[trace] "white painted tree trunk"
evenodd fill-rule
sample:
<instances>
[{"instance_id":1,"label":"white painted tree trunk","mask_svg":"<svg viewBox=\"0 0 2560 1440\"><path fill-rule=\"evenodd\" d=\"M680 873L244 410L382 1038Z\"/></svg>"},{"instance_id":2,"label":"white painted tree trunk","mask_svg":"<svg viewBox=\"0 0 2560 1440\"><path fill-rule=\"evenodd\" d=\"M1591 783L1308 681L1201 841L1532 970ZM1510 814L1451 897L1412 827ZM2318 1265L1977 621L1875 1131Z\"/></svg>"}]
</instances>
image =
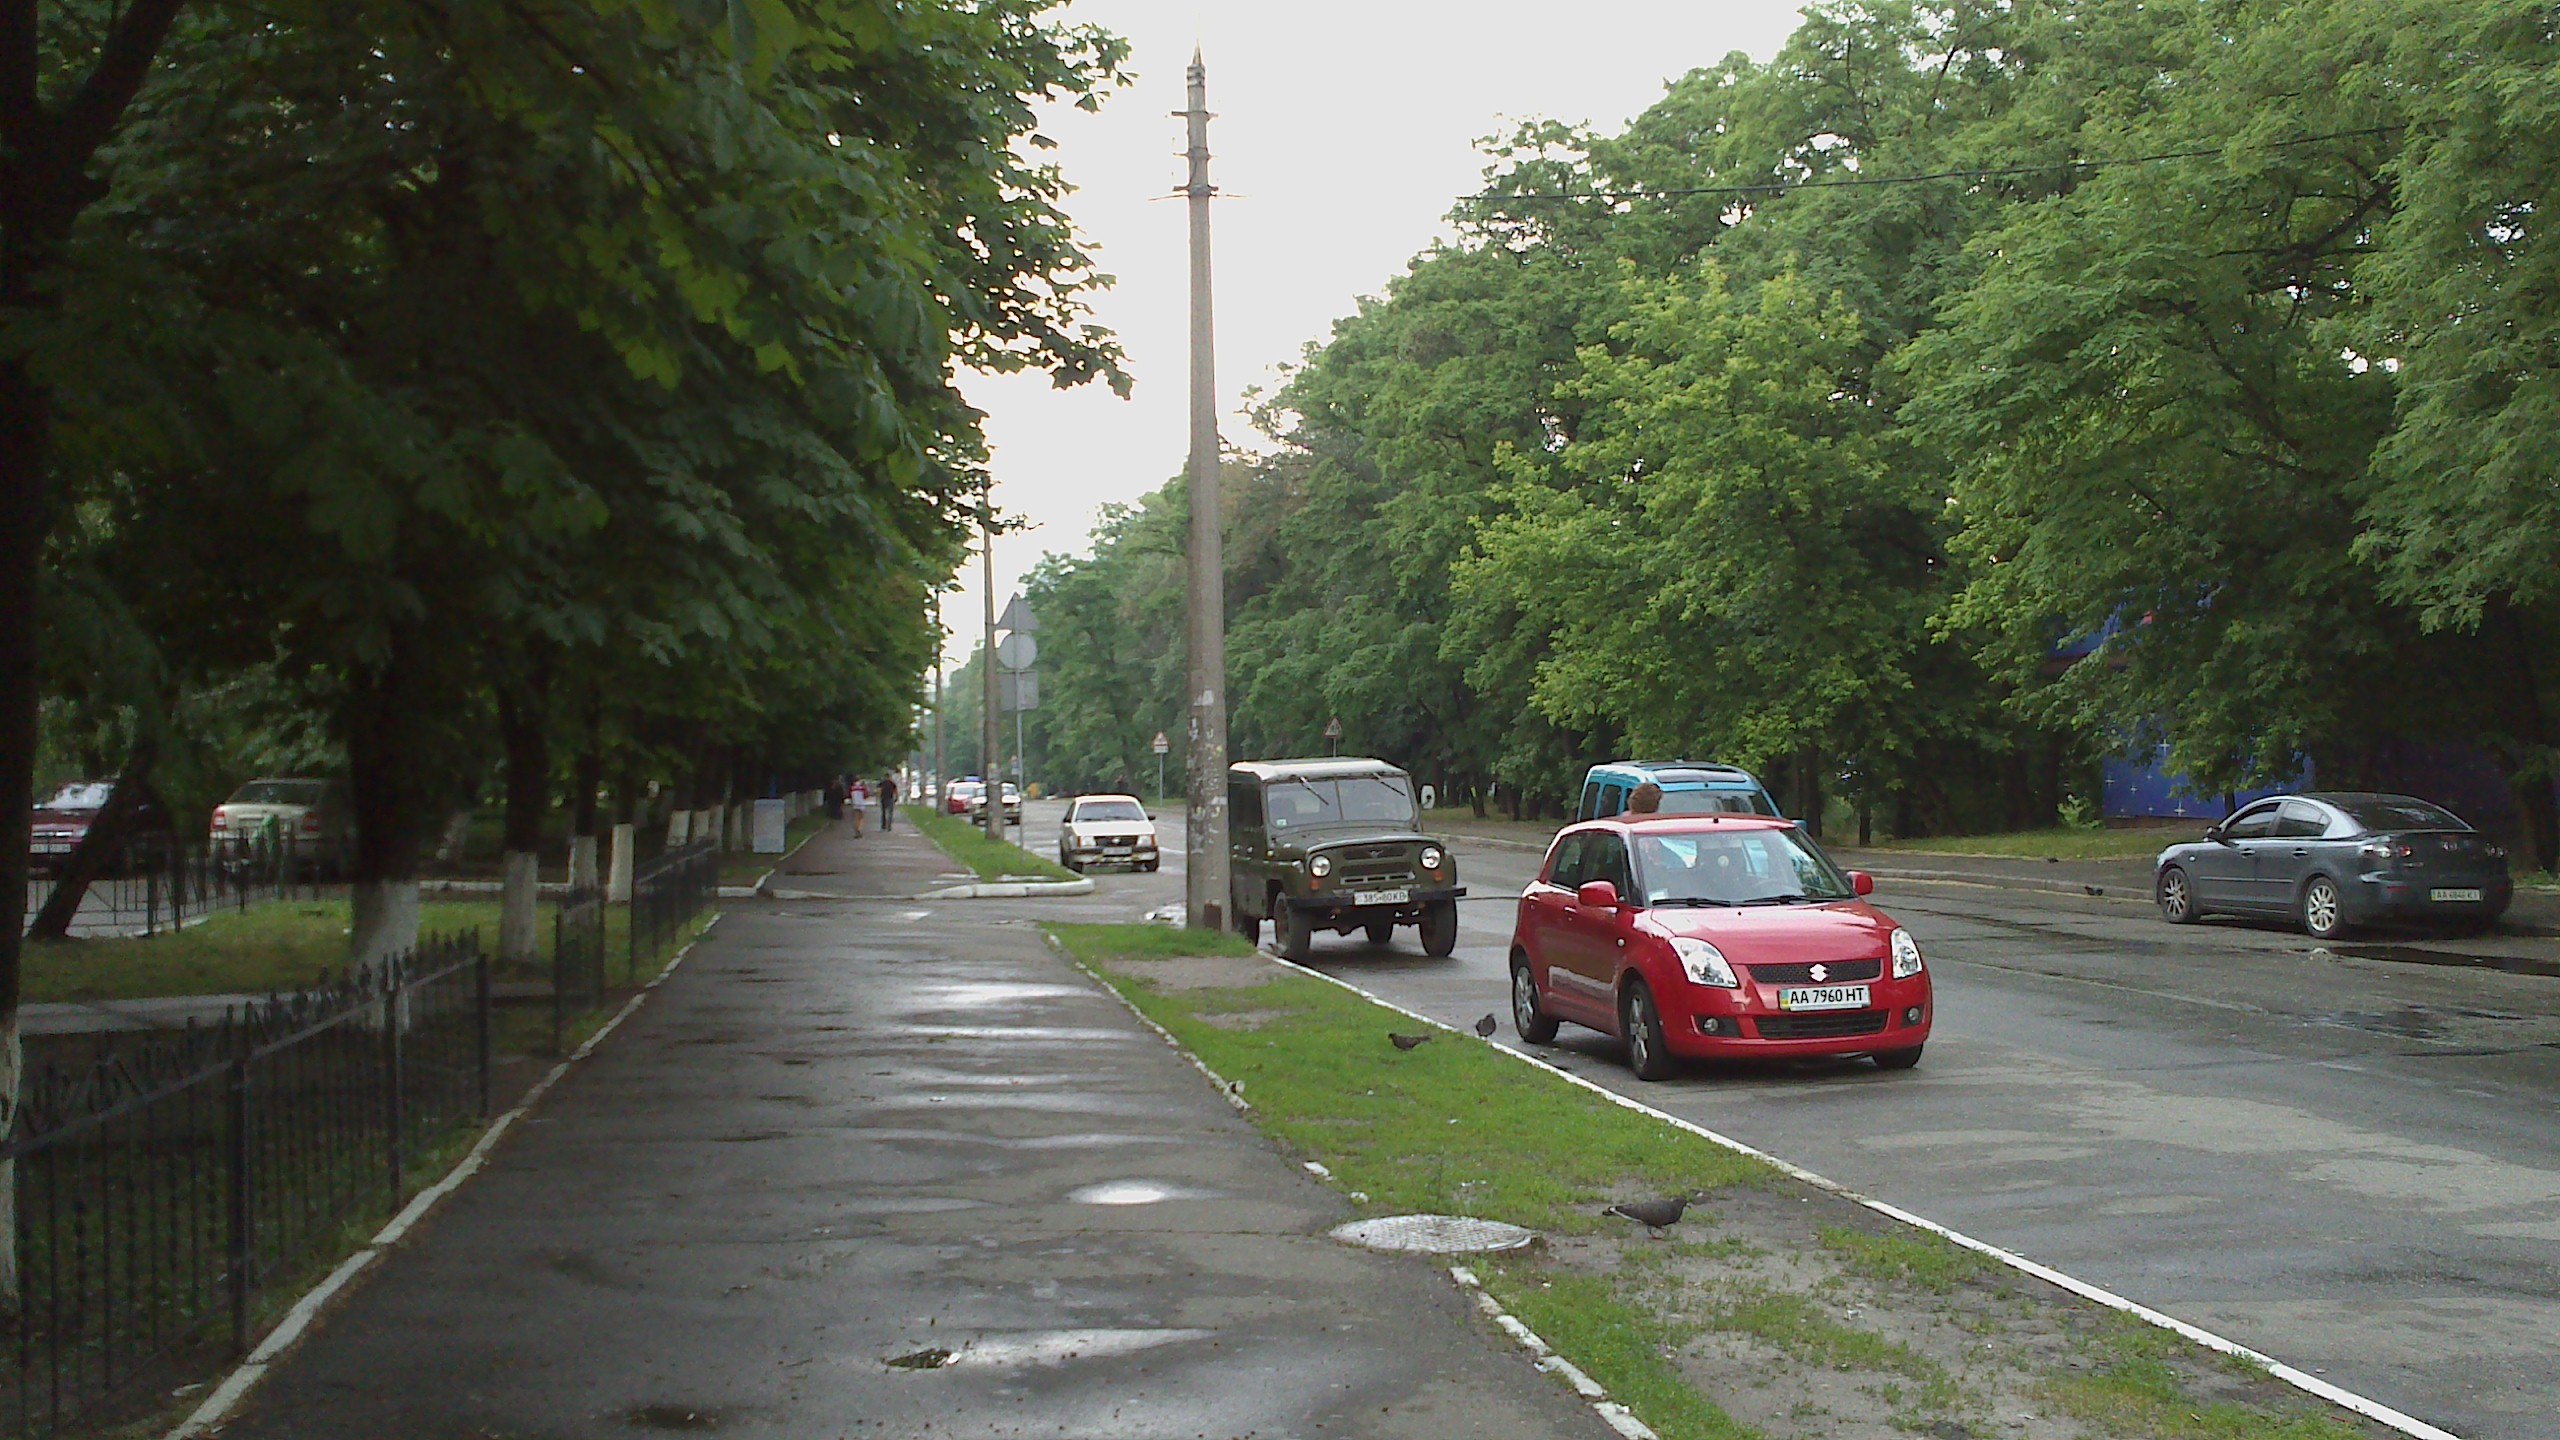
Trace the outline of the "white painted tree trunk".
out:
<instances>
[{"instance_id":1,"label":"white painted tree trunk","mask_svg":"<svg viewBox=\"0 0 2560 1440\"><path fill-rule=\"evenodd\" d=\"M575 889L593 889L598 883L598 844L594 835L578 835L571 839L569 853L569 884Z\"/></svg>"},{"instance_id":2,"label":"white painted tree trunk","mask_svg":"<svg viewBox=\"0 0 2560 1440\"><path fill-rule=\"evenodd\" d=\"M668 824L667 847L673 849L688 843L693 812L681 809L671 811Z\"/></svg>"},{"instance_id":3,"label":"white painted tree trunk","mask_svg":"<svg viewBox=\"0 0 2560 1440\"><path fill-rule=\"evenodd\" d=\"M538 855L528 851L509 851L504 857L498 956L499 960L529 965L539 961L539 908Z\"/></svg>"},{"instance_id":4,"label":"white painted tree trunk","mask_svg":"<svg viewBox=\"0 0 2560 1440\"><path fill-rule=\"evenodd\" d=\"M628 904L632 897L636 844L636 826L628 823L618 823L612 827L610 860L606 884L606 897L609 903Z\"/></svg>"},{"instance_id":5,"label":"white painted tree trunk","mask_svg":"<svg viewBox=\"0 0 2560 1440\"><path fill-rule=\"evenodd\" d=\"M352 886L352 925L350 965L361 969L415 949L421 922L421 900L416 878L359 883Z\"/></svg>"},{"instance_id":6,"label":"white painted tree trunk","mask_svg":"<svg viewBox=\"0 0 2560 1440\"><path fill-rule=\"evenodd\" d=\"M717 808L707 807L695 813L692 834L695 841L717 841Z\"/></svg>"}]
</instances>

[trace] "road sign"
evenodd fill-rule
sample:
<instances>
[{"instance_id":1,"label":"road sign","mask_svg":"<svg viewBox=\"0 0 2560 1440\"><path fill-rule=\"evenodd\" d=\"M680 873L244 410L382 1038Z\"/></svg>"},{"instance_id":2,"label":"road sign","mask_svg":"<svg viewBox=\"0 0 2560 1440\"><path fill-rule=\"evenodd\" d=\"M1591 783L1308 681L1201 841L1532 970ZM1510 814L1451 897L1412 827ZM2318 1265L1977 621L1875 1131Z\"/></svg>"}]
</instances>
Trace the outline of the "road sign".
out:
<instances>
[{"instance_id":1,"label":"road sign","mask_svg":"<svg viewBox=\"0 0 2560 1440\"><path fill-rule=\"evenodd\" d=\"M1342 724L1337 716L1329 720L1322 733L1325 739L1336 741L1342 738L1344 732Z\"/></svg>"},{"instance_id":2,"label":"road sign","mask_svg":"<svg viewBox=\"0 0 2560 1440\"><path fill-rule=\"evenodd\" d=\"M1038 647L1032 634L1025 631L1017 631L1008 635L997 644L997 657L1001 666L1006 670L1023 671L1031 669L1037 661Z\"/></svg>"},{"instance_id":3,"label":"road sign","mask_svg":"<svg viewBox=\"0 0 2560 1440\"><path fill-rule=\"evenodd\" d=\"M999 709L1003 711L1023 711L1039 708L1039 688L1037 671L999 671Z\"/></svg>"},{"instance_id":4,"label":"road sign","mask_svg":"<svg viewBox=\"0 0 2560 1440\"><path fill-rule=\"evenodd\" d=\"M1151 743L1151 748L1154 753L1160 756L1169 753L1170 745L1167 735L1160 730L1155 735Z\"/></svg>"},{"instance_id":5,"label":"road sign","mask_svg":"<svg viewBox=\"0 0 2560 1440\"><path fill-rule=\"evenodd\" d=\"M1039 626L1035 615L1022 597L1017 595L1009 601L997 623L997 629L1020 633L1036 632Z\"/></svg>"}]
</instances>

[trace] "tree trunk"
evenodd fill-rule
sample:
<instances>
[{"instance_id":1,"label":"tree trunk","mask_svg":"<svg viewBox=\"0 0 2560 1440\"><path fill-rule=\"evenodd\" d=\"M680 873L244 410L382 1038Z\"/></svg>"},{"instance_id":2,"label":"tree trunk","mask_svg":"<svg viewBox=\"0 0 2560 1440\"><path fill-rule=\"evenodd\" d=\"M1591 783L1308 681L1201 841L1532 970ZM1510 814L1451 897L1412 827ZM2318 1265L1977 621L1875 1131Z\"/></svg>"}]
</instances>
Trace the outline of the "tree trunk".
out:
<instances>
[{"instance_id":1,"label":"tree trunk","mask_svg":"<svg viewBox=\"0 0 2560 1440\"><path fill-rule=\"evenodd\" d=\"M506 756L503 879L497 958L513 964L532 965L539 960L538 855L543 817L550 794L550 771L543 682L538 669L534 677L521 691L501 684L497 697L498 717Z\"/></svg>"},{"instance_id":2,"label":"tree trunk","mask_svg":"<svg viewBox=\"0 0 2560 1440\"><path fill-rule=\"evenodd\" d=\"M420 841L433 807L417 729L434 702L414 679L405 644L395 636L389 660L374 674L352 677L341 717L349 761L349 793L356 829L350 964L359 968L414 949L419 922L418 871Z\"/></svg>"}]
</instances>

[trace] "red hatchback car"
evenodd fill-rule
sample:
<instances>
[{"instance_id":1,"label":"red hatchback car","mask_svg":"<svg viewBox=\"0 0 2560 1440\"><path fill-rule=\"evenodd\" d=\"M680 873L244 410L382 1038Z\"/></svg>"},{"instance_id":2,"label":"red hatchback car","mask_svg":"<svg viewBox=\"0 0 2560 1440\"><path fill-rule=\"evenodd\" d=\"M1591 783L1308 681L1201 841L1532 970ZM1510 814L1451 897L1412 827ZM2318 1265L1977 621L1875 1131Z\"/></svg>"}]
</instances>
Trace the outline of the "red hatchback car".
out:
<instances>
[{"instance_id":1,"label":"red hatchback car","mask_svg":"<svg viewBox=\"0 0 2560 1440\"><path fill-rule=\"evenodd\" d=\"M1906 1069L1918 1063L1933 1020L1930 983L1916 938L1863 899L1873 884L1863 872L1842 873L1790 820L1740 815L1666 815L1587 822L1564 829L1551 846L1545 866L1520 899L1510 959L1514 1024L1524 1041L1546 1044L1566 1020L1624 1039L1635 1074L1650 1081L1672 1074L1678 1057L1773 1058L1867 1054L1883 1069Z\"/></svg>"}]
</instances>

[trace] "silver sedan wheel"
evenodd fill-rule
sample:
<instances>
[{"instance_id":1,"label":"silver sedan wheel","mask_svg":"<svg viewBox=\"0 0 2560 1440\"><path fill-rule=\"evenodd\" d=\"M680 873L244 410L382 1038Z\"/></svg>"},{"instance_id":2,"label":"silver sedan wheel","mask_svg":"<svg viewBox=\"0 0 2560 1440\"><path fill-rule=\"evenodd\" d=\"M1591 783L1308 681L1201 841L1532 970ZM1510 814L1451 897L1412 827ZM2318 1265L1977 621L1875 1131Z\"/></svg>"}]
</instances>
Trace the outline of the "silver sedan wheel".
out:
<instances>
[{"instance_id":1,"label":"silver sedan wheel","mask_svg":"<svg viewBox=\"0 0 2560 1440\"><path fill-rule=\"evenodd\" d=\"M2316 876L2305 886L2301 901L2301 919L2304 930L2315 938L2330 938L2342 930L2340 897L2335 881L2326 876Z\"/></svg>"}]
</instances>

